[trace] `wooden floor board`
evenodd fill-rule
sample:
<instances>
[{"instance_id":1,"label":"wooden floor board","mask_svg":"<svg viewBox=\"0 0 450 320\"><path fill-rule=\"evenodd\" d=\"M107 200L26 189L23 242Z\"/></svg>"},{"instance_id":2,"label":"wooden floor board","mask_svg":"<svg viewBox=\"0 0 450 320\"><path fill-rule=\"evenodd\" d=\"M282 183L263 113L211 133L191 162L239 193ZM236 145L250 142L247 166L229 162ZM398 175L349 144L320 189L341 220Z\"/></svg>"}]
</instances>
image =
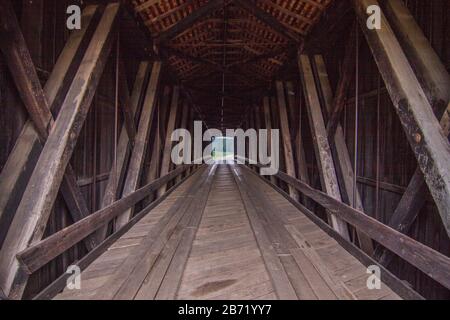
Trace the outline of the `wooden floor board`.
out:
<instances>
[{"instance_id":1,"label":"wooden floor board","mask_svg":"<svg viewBox=\"0 0 450 320\"><path fill-rule=\"evenodd\" d=\"M280 194L247 169L234 165L218 165L215 171L210 167L205 167L193 175L114 243L81 274L82 290L65 290L54 299L214 299L247 299L262 300L285 299L369 299L374 300L387 299L394 300L400 297L383 283L381 290L368 290L366 283L369 275L366 267Z\"/></svg>"}]
</instances>

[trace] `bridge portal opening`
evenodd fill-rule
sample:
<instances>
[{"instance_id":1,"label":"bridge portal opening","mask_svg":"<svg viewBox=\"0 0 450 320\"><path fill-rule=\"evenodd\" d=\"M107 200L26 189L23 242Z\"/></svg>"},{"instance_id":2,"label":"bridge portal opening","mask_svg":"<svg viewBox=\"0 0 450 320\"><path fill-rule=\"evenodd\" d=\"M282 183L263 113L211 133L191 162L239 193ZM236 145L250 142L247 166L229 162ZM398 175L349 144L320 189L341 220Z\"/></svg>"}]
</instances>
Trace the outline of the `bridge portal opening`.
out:
<instances>
[{"instance_id":1,"label":"bridge portal opening","mask_svg":"<svg viewBox=\"0 0 450 320\"><path fill-rule=\"evenodd\" d=\"M234 146L235 144L234 140L236 140L232 137L216 137L213 142L213 147L212 156L215 161L229 161L234 160L235 154L235 150Z\"/></svg>"}]
</instances>

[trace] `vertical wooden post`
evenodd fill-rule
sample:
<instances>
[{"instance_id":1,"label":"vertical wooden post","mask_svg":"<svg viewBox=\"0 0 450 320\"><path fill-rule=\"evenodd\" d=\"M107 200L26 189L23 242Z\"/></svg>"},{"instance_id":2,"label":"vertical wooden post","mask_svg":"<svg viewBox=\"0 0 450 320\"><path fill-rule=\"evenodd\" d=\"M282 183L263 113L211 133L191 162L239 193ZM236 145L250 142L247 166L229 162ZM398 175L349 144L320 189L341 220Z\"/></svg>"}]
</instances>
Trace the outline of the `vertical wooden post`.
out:
<instances>
[{"instance_id":1,"label":"vertical wooden post","mask_svg":"<svg viewBox=\"0 0 450 320\"><path fill-rule=\"evenodd\" d=\"M309 57L306 55L300 55L298 61L300 73L302 78L302 82L306 99L306 105L308 110L308 114L314 145L322 187L325 192L337 200L342 201L330 146L328 141L326 129L322 113L318 93L315 86L313 73ZM350 239L347 224L329 212L328 214L330 225L343 237L348 240Z\"/></svg>"},{"instance_id":2,"label":"vertical wooden post","mask_svg":"<svg viewBox=\"0 0 450 320\"><path fill-rule=\"evenodd\" d=\"M450 77L444 65L410 12L402 0L391 0L384 3L384 11L391 25L415 71L418 79L439 119L441 118L442 112L450 101Z\"/></svg>"},{"instance_id":3,"label":"vertical wooden post","mask_svg":"<svg viewBox=\"0 0 450 320\"><path fill-rule=\"evenodd\" d=\"M50 214L66 168L74 148L83 123L85 119L93 98L96 87L99 81L111 49L114 28L119 8L119 4L109 4L106 9L91 43L85 54L85 59L78 70L77 75L65 99L59 115L46 142L23 196L0 253L0 287L12 298L17 299L22 297L29 276L20 268L16 258L16 254L26 248L29 244L42 238Z\"/></svg>"},{"instance_id":4,"label":"vertical wooden post","mask_svg":"<svg viewBox=\"0 0 450 320\"><path fill-rule=\"evenodd\" d=\"M286 173L292 177L296 178L296 174L294 160L294 156L292 146L292 142L287 111L285 92L284 84L280 81L276 81L277 96L278 102L278 109L280 121L281 135L282 133L284 156L286 169ZM291 186L289 186L289 193L292 198L297 201L299 200L299 195L297 190Z\"/></svg>"},{"instance_id":5,"label":"vertical wooden post","mask_svg":"<svg viewBox=\"0 0 450 320\"><path fill-rule=\"evenodd\" d=\"M300 180L310 185L310 181L308 171L303 143L301 128L301 120L302 122L301 115L301 105L299 105L298 108L299 115L298 120L298 128L296 132L295 142L296 148L293 148L296 150L297 162ZM294 96L289 96L288 101L290 110L296 108ZM286 87L289 92L294 92L294 87L292 82L287 82ZM300 104L300 98L299 101Z\"/></svg>"},{"instance_id":6,"label":"vertical wooden post","mask_svg":"<svg viewBox=\"0 0 450 320\"><path fill-rule=\"evenodd\" d=\"M369 30L366 26L368 15L366 11L368 6L381 4L376 0L353 0L356 13L364 34L380 71L396 111L402 124L409 142L424 175L425 180L434 199L447 232L450 236L450 161L450 144L433 112L432 106L427 99L426 95L412 69L405 54L398 41L385 16L381 13L381 29Z\"/></svg>"},{"instance_id":7,"label":"vertical wooden post","mask_svg":"<svg viewBox=\"0 0 450 320\"><path fill-rule=\"evenodd\" d=\"M437 118L441 120L440 123L445 136L449 136L450 122L450 77L445 67L420 28L412 15L402 1L395 0L386 2L385 7L385 13L391 24L406 55L411 63L432 107ZM406 234L415 220L427 200L422 196L426 189L426 185L421 169L417 168L400 202L389 220L388 225L393 228ZM375 251L375 256L380 258L380 263L387 266L391 262L394 255L378 247ZM447 104L447 107L442 116L442 107Z\"/></svg>"},{"instance_id":8,"label":"vertical wooden post","mask_svg":"<svg viewBox=\"0 0 450 320\"><path fill-rule=\"evenodd\" d=\"M0 47L9 66L15 69L11 74L16 84L19 93L26 107L36 129L40 137L45 141L48 135L47 126L53 121L47 99L40 84L32 59L29 52L12 6L9 0L4 0L0 2L0 12L2 12L2 20L0 24Z\"/></svg>"},{"instance_id":9,"label":"vertical wooden post","mask_svg":"<svg viewBox=\"0 0 450 320\"><path fill-rule=\"evenodd\" d=\"M115 162L112 166L101 204L101 208L104 208L112 204L116 199L119 187L124 178L125 178L127 165L127 160L130 154L130 140L124 123L121 129L116 149ZM140 62L136 76L134 85L130 99L129 98L130 107L132 114L132 121L134 122L139 109L142 103L141 102L145 85L145 81L149 72L150 64L148 61ZM99 242L104 241L108 227L107 225L98 230L96 234L97 240Z\"/></svg>"},{"instance_id":10,"label":"vertical wooden post","mask_svg":"<svg viewBox=\"0 0 450 320\"><path fill-rule=\"evenodd\" d=\"M138 127L138 131L135 138L135 143L133 148L123 189L122 196L126 196L138 189L145 156L154 113L161 73L161 61L154 61L144 100ZM115 226L115 230L118 230L126 224L132 216L133 212L132 207L117 218Z\"/></svg>"},{"instance_id":11,"label":"vertical wooden post","mask_svg":"<svg viewBox=\"0 0 450 320\"><path fill-rule=\"evenodd\" d=\"M350 157L346 144L343 129L339 122L336 124L336 130L334 136L334 141L335 159L337 166L340 170L341 176L343 180L341 184L345 191L349 199L349 203L351 206L355 202L355 209L364 212L364 209L358 189L356 189L355 198L354 197L353 188L354 174ZM324 60L321 55L314 55L314 61L317 71L318 79L324 100L325 106L324 110L329 114L331 113L333 106L333 96ZM361 231L357 230L358 238L361 249L369 255L373 255L373 244L371 239Z\"/></svg>"},{"instance_id":12,"label":"vertical wooden post","mask_svg":"<svg viewBox=\"0 0 450 320\"><path fill-rule=\"evenodd\" d=\"M42 39L42 35L44 23L44 0L36 0L32 1L24 1L22 4L22 10L21 27L28 49L30 53L35 66L43 67L42 62L43 62L42 55L42 46L43 42Z\"/></svg>"},{"instance_id":13,"label":"vertical wooden post","mask_svg":"<svg viewBox=\"0 0 450 320\"><path fill-rule=\"evenodd\" d=\"M164 175L168 174L170 168L171 160L171 153L173 144L171 140L171 135L174 129L176 124L177 114L179 102L179 93L180 89L179 86L174 86L173 90L171 103L169 116L167 125L166 130L165 141L162 158L160 176L164 176ZM167 189L167 184L158 190L158 196L164 194Z\"/></svg>"},{"instance_id":14,"label":"vertical wooden post","mask_svg":"<svg viewBox=\"0 0 450 320\"><path fill-rule=\"evenodd\" d=\"M332 109L329 114L327 126L327 130L329 139L333 139L335 131L341 117L342 112L345 106L348 90L355 76L356 56L356 42L357 37L356 32L356 26L352 26L352 29L349 35L345 49L342 67L341 76L339 80L332 105Z\"/></svg>"},{"instance_id":15,"label":"vertical wooden post","mask_svg":"<svg viewBox=\"0 0 450 320\"><path fill-rule=\"evenodd\" d=\"M164 122L165 122L167 110L170 102L170 91L171 91L169 86L165 86L162 95L161 99L159 99L158 110L158 126L152 150L151 157L150 167L147 173L146 181L149 183L154 180L160 176L161 159L162 145L165 135L163 135L162 128L165 128ZM149 196L147 202L150 202L154 199L154 195Z\"/></svg>"},{"instance_id":16,"label":"vertical wooden post","mask_svg":"<svg viewBox=\"0 0 450 320\"><path fill-rule=\"evenodd\" d=\"M181 117L180 125L180 129L188 129L188 122L190 114L190 110L188 101L186 100L184 100L182 104ZM179 175L176 179L176 182L180 182L183 177L183 175Z\"/></svg>"},{"instance_id":17,"label":"vertical wooden post","mask_svg":"<svg viewBox=\"0 0 450 320\"><path fill-rule=\"evenodd\" d=\"M268 153L271 153L271 147L272 143L271 139L272 121L271 113L270 108L270 102L269 97L264 97L263 100L264 121L267 130L268 140L268 145L267 150L268 148ZM272 174L270 177L270 181L274 184L276 184L276 179Z\"/></svg>"},{"instance_id":18,"label":"vertical wooden post","mask_svg":"<svg viewBox=\"0 0 450 320\"><path fill-rule=\"evenodd\" d=\"M0 219L0 248L21 199L24 191L42 150L41 142L32 120L28 120L25 124L7 161L0 175ZM96 25L93 21L99 11L97 6L87 6L82 15L83 28L72 33L59 57L43 90L51 110L56 115L63 101L58 97L66 94L70 87L77 68L70 68L71 65L78 66L89 43L86 39L91 36ZM81 192L75 183L76 179L69 164L61 190L70 213L75 221L80 217L85 217L89 213ZM33 76L33 71L27 71L28 76ZM92 248L93 244L86 243L88 248ZM21 72L14 68L13 73Z\"/></svg>"}]
</instances>

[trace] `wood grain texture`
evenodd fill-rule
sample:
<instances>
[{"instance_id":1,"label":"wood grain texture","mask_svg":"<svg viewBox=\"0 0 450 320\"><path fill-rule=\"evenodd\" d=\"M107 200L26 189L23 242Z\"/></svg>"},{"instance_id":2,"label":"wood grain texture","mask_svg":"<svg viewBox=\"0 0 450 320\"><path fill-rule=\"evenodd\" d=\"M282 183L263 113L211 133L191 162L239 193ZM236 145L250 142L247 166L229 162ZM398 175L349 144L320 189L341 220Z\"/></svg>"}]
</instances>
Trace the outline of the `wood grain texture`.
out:
<instances>
[{"instance_id":1,"label":"wood grain texture","mask_svg":"<svg viewBox=\"0 0 450 320\"><path fill-rule=\"evenodd\" d=\"M217 164L217 169L210 167L196 173L180 185L175 191L115 242L81 274L86 284L80 291L64 290L56 299L255 299L400 299L384 282L380 290L372 291L365 287L368 275L366 267L268 184L262 182L255 172L232 164Z\"/></svg>"}]
</instances>

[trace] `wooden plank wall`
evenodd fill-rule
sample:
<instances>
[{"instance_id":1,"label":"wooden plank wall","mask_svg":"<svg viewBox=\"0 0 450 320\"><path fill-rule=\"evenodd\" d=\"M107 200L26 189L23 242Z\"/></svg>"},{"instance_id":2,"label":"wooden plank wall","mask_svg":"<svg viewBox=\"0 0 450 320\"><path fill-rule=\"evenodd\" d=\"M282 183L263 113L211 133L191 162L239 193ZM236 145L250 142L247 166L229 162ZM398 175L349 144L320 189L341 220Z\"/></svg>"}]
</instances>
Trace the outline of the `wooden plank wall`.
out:
<instances>
[{"instance_id":1,"label":"wooden plank wall","mask_svg":"<svg viewBox=\"0 0 450 320\"><path fill-rule=\"evenodd\" d=\"M387 224L397 206L417 166L417 161L406 138L404 131L386 90L382 78L378 84L378 69L367 44L361 33L359 60L359 106L357 164L358 187L366 213ZM447 13L450 9L450 3L445 0L422 1L418 0L406 0L405 2L446 67L450 72L450 18ZM298 130L299 116L301 120L301 128L309 177L316 188L320 188L319 179L307 110L295 62L291 61L277 77L284 81L293 81L296 104L300 108L294 111L289 123L294 131ZM426 194L429 200L411 229L408 235L448 256L450 255L450 240L443 226L442 221L430 195ZM334 93L340 76L345 47L348 39L348 33L355 18L351 12L341 21L348 26L339 26L337 30L348 30L330 36L324 44L312 48L311 54L323 54ZM432 299L450 299L450 291L446 289L403 260L395 258L389 266L389 270L408 282L424 297ZM355 80L353 80L348 92L347 103L342 113L341 122L352 162L354 158L355 124ZM380 102L379 126L380 138L378 177L379 179L378 206L376 201L377 197L377 126L378 85L380 84L379 96ZM326 212L316 204L314 208L315 213L326 221ZM275 86L272 85L270 97L276 96ZM282 183L281 188L288 191Z\"/></svg>"},{"instance_id":2,"label":"wooden plank wall","mask_svg":"<svg viewBox=\"0 0 450 320\"><path fill-rule=\"evenodd\" d=\"M360 104L358 163L359 188L367 213L386 223L400 200L402 191L407 185L416 167L416 161L407 141L397 116L386 92L380 90L380 153L379 178L382 183L379 194L379 211L376 215L376 185L377 169L376 154L377 94L361 97ZM90 210L98 209L113 159L114 119L115 62L113 53L106 68L71 162ZM30 46L31 53L38 69L38 74L44 83L67 39L68 33L65 27L65 8L74 1L66 0L38 0L44 2L42 32L40 46ZM0 171L3 166L28 116L0 54L0 132ZM450 18L446 14L450 9L450 3L446 0L407 0L408 6L446 66L450 70ZM434 205L430 202L421 212L411 231L410 236L450 256L450 242ZM427 298L450 299L450 291L445 289L405 262L395 259L389 269L412 284L414 288ZM79 245L46 266L32 276L27 293L30 297L46 286L69 265L85 253L84 245ZM360 55L360 73L359 78L360 94L370 93L378 87L377 77L378 71L367 46L363 40ZM300 100L296 105L302 105L300 112L294 110L296 124L302 119L302 133L309 177L313 180L318 175L310 130L304 103ZM347 34L340 34L332 50L321 52L324 56L332 85L335 90L339 74L339 66L342 59ZM46 232L46 237L72 222L63 201L58 198ZM353 157L354 131L354 101L350 99L341 120L351 157ZM129 72L128 81L132 83L139 59L126 59L126 68ZM22 1L13 1L17 15L25 28L26 11L22 7ZM302 96L297 76L287 77L293 81L296 99ZM354 96L354 82L349 95ZM298 127L293 125L293 137ZM41 52L35 52L36 47L41 48ZM260 116L263 120L263 114L260 107ZM149 154L145 163L149 165ZM119 126L122 120L119 112Z\"/></svg>"},{"instance_id":3,"label":"wooden plank wall","mask_svg":"<svg viewBox=\"0 0 450 320\"><path fill-rule=\"evenodd\" d=\"M77 143L71 162L77 177L78 183L83 194L90 212L96 211L100 205L114 157L115 115L116 46L114 45L111 55L102 76L91 107ZM65 26L66 7L78 1L62 0L38 0L42 5L43 23L40 35L40 46L26 37L28 32L34 32L34 26L24 23L39 14L36 10L28 10L29 1L13 1L17 16L22 26L22 30L37 70L41 83L45 83L53 67L69 36L69 32ZM2 169L28 116L19 96L1 54L0 57L0 129L0 170ZM64 272L69 265L86 254L85 246L81 242L31 276L24 298L31 297L44 288ZM45 237L71 224L72 220L62 198L58 196L45 233ZM127 71L127 79L129 84L133 83L139 62L142 56L136 57L129 55L139 43L129 43L130 39L122 39L121 44L121 55ZM127 17L121 28L128 33L137 34L136 30L131 32L127 29L130 22ZM119 108L118 117L118 129L122 126L122 114ZM140 34L136 39L142 39Z\"/></svg>"},{"instance_id":4,"label":"wooden plank wall","mask_svg":"<svg viewBox=\"0 0 450 320\"><path fill-rule=\"evenodd\" d=\"M378 70L367 45L363 37L360 52L360 59L359 90L361 97L359 107L358 151L357 155L358 163L359 189L367 213L385 223L388 222L400 199L404 189L408 184L417 166L417 162L407 141L405 134L389 97L383 86L383 80L380 81L380 115L379 130L380 134L379 165L378 175L380 183L379 192L378 213L376 213L377 147L377 106ZM407 5L448 70L450 70L450 18L447 13L450 9L450 2L443 0L426 1L414 0L407 0ZM438 212L429 195L430 200L420 213L409 234L412 237L445 254L450 256L450 241L443 226ZM413 285L416 290L427 298L450 299L450 292L407 263L396 257L390 265L390 270ZM342 116L341 122L344 129L351 158L353 158L355 111L355 81L351 86L347 105ZM330 52L324 53L333 88L335 88L339 77L339 66L342 60L346 34L336 41L337 47ZM305 137L309 132L309 128L304 128ZM309 157L308 163L313 163Z\"/></svg>"}]
</instances>

